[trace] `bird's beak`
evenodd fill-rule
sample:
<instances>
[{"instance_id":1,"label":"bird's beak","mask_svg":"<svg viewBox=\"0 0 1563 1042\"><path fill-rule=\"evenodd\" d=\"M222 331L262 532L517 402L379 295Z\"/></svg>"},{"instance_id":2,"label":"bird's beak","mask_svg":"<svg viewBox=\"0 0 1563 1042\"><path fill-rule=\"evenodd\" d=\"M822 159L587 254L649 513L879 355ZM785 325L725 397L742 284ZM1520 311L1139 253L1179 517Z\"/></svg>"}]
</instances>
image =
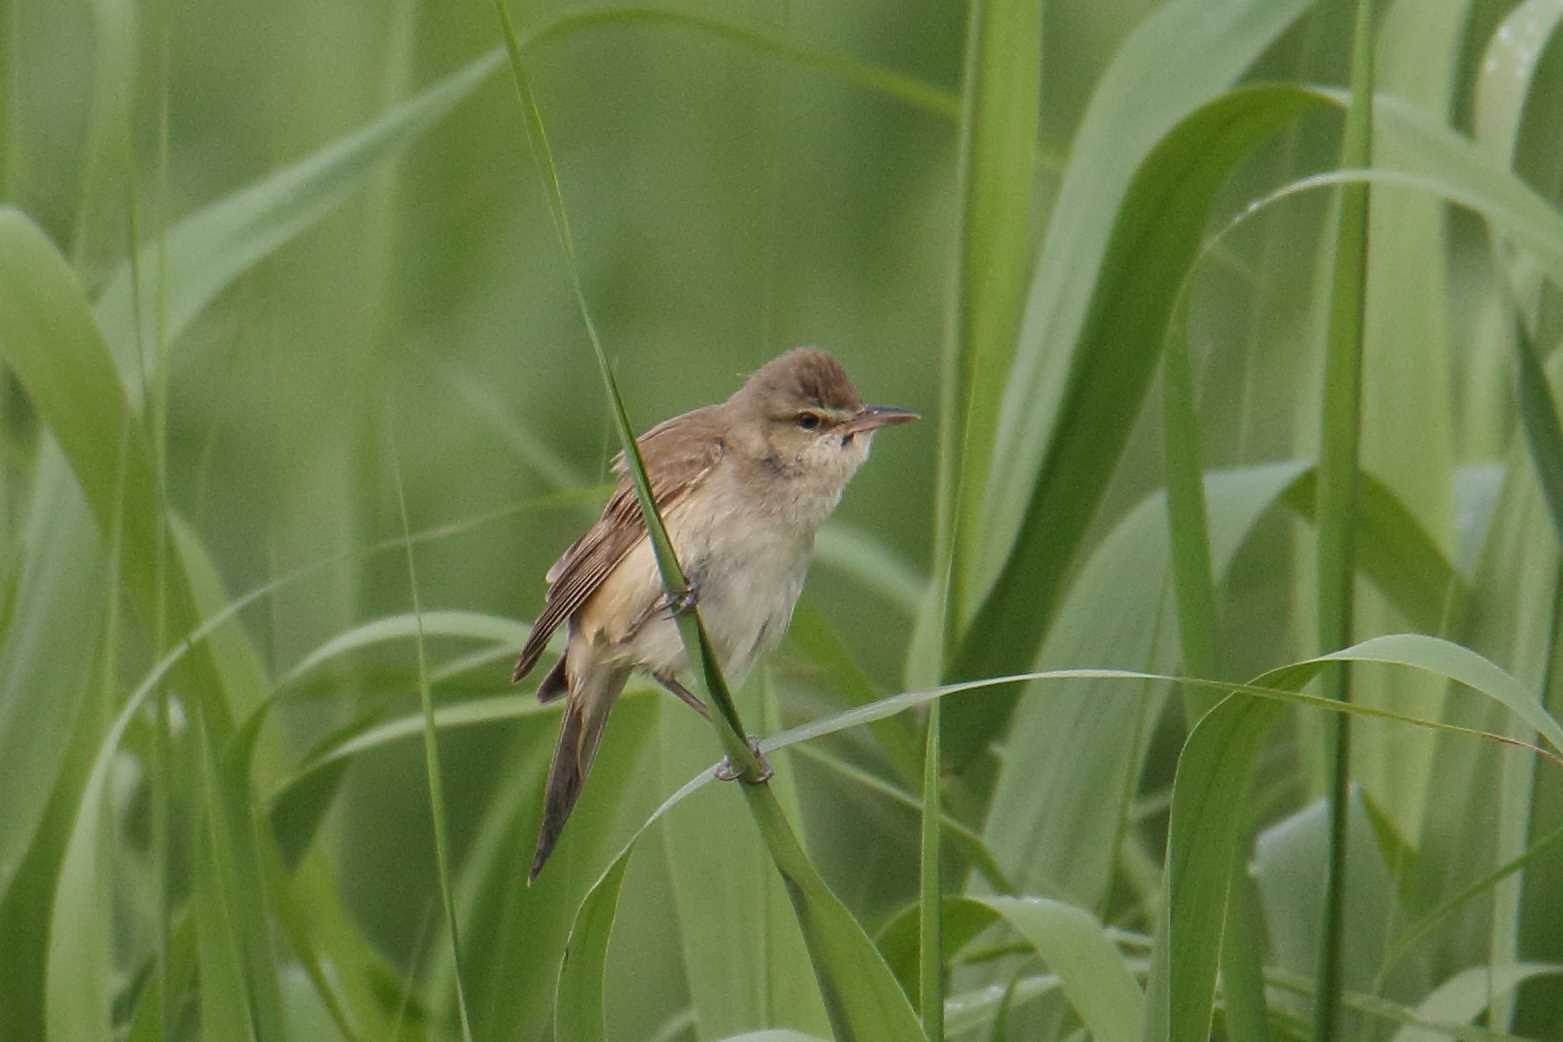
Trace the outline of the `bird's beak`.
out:
<instances>
[{"instance_id":1,"label":"bird's beak","mask_svg":"<svg viewBox=\"0 0 1563 1042\"><path fill-rule=\"evenodd\" d=\"M840 433L847 435L872 431L885 426L912 421L920 418L919 414L910 410L889 406L870 405L865 407L838 429Z\"/></svg>"}]
</instances>

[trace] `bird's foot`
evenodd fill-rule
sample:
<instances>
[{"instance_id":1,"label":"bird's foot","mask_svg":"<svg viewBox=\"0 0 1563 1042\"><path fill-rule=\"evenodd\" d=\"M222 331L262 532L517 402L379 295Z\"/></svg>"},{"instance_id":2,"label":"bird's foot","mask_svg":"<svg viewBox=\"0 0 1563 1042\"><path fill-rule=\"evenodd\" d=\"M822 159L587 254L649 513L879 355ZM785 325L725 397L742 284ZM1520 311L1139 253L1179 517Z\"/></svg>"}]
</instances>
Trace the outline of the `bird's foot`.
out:
<instances>
[{"instance_id":1,"label":"bird's foot","mask_svg":"<svg viewBox=\"0 0 1563 1042\"><path fill-rule=\"evenodd\" d=\"M698 713L704 718L709 719L709 711L701 698L689 690L672 674L659 674L653 674L655 680L664 688Z\"/></svg>"},{"instance_id":2,"label":"bird's foot","mask_svg":"<svg viewBox=\"0 0 1563 1042\"><path fill-rule=\"evenodd\" d=\"M774 772L760 748L758 740L752 736L748 736L747 742L758 763L760 772L759 776L751 780L744 777L742 771L732 765L730 757L724 757L714 770L714 775L718 781L742 780L751 784L760 784L769 780Z\"/></svg>"},{"instance_id":3,"label":"bird's foot","mask_svg":"<svg viewBox=\"0 0 1563 1042\"><path fill-rule=\"evenodd\" d=\"M699 599L699 584L692 579L688 579L684 589L665 594L662 600L661 608L672 618L686 613L698 605Z\"/></svg>"}]
</instances>

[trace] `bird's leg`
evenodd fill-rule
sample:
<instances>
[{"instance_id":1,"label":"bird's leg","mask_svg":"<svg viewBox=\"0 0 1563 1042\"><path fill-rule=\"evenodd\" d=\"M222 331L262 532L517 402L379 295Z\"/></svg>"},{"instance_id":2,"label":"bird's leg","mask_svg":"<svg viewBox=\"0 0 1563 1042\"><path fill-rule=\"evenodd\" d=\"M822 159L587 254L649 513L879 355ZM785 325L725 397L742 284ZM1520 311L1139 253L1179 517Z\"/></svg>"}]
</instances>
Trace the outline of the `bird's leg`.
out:
<instances>
[{"instance_id":1,"label":"bird's leg","mask_svg":"<svg viewBox=\"0 0 1563 1042\"><path fill-rule=\"evenodd\" d=\"M752 736L748 736L747 742L758 762L760 770L760 776L751 782L742 775L741 771L733 766L729 757L724 757L714 770L714 776L721 781L743 780L752 784L760 784L769 780L774 772L760 748L758 740Z\"/></svg>"},{"instance_id":2,"label":"bird's leg","mask_svg":"<svg viewBox=\"0 0 1563 1042\"><path fill-rule=\"evenodd\" d=\"M653 677L664 689L674 695L704 718L709 719L709 712L705 704L699 697L689 690L671 673L654 673Z\"/></svg>"},{"instance_id":3,"label":"bird's leg","mask_svg":"<svg viewBox=\"0 0 1563 1042\"><path fill-rule=\"evenodd\" d=\"M664 594L660 607L672 618L686 613L695 607L699 601L699 583L692 578L687 578L685 587L681 590Z\"/></svg>"}]
</instances>

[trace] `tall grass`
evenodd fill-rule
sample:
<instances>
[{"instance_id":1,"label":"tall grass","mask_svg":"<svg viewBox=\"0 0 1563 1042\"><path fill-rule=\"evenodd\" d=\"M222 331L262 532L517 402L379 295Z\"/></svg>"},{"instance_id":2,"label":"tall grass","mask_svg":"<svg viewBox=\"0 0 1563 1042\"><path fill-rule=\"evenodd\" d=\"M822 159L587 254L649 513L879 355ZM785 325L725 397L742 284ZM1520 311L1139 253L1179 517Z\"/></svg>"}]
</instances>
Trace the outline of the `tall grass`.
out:
<instances>
[{"instance_id":1,"label":"tall grass","mask_svg":"<svg viewBox=\"0 0 1563 1042\"><path fill-rule=\"evenodd\" d=\"M1563 756L1558 663L1563 436L1555 385L1563 263L1556 2L1308 4L1302 0L855 6L761 12L623 6L520 11L510 41L490 10L340 5L56 5L20 0L0 21L8 70L0 100L0 549L0 1039L858 1039L1553 1038L1563 1035ZM570 831L535 888L523 884L556 717L504 680L550 561L602 501L606 460L631 430L728 394L744 373L796 341L833 347L868 398L917 406L929 421L883 438L824 536L789 642L708 728L643 686L620 705ZM711 785L710 763L744 756L743 720L778 771L765 786ZM1331 733L1350 724L1350 755L1330 761ZM1322 683L1350 668L1350 701Z\"/></svg>"}]
</instances>

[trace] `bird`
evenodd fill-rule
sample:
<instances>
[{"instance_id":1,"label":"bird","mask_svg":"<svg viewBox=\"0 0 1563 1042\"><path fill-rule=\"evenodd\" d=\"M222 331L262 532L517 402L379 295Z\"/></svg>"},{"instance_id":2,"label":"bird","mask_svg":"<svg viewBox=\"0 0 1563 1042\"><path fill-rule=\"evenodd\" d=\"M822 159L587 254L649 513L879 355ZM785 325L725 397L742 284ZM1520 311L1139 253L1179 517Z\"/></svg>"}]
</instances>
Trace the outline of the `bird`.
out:
<instances>
[{"instance_id":1,"label":"bird","mask_svg":"<svg viewBox=\"0 0 1563 1042\"><path fill-rule=\"evenodd\" d=\"M621 452L613 463L618 482L599 518L567 548L546 574L546 599L511 674L517 684L534 669L556 629L566 626L565 651L538 686L537 697L544 705L563 698L562 722L547 782L536 850L528 877L529 887L542 871L585 785L611 710L632 674L641 671L705 716L705 705L678 678L689 667L674 615L696 602L723 673L736 686L759 658L780 643L802 590L817 530L835 509L848 482L868 457L876 429L920 418L910 409L864 404L840 362L823 350L803 346L783 353L752 373L728 399L664 420L636 439L652 494L690 588L674 600L665 594L635 489Z\"/></svg>"}]
</instances>

